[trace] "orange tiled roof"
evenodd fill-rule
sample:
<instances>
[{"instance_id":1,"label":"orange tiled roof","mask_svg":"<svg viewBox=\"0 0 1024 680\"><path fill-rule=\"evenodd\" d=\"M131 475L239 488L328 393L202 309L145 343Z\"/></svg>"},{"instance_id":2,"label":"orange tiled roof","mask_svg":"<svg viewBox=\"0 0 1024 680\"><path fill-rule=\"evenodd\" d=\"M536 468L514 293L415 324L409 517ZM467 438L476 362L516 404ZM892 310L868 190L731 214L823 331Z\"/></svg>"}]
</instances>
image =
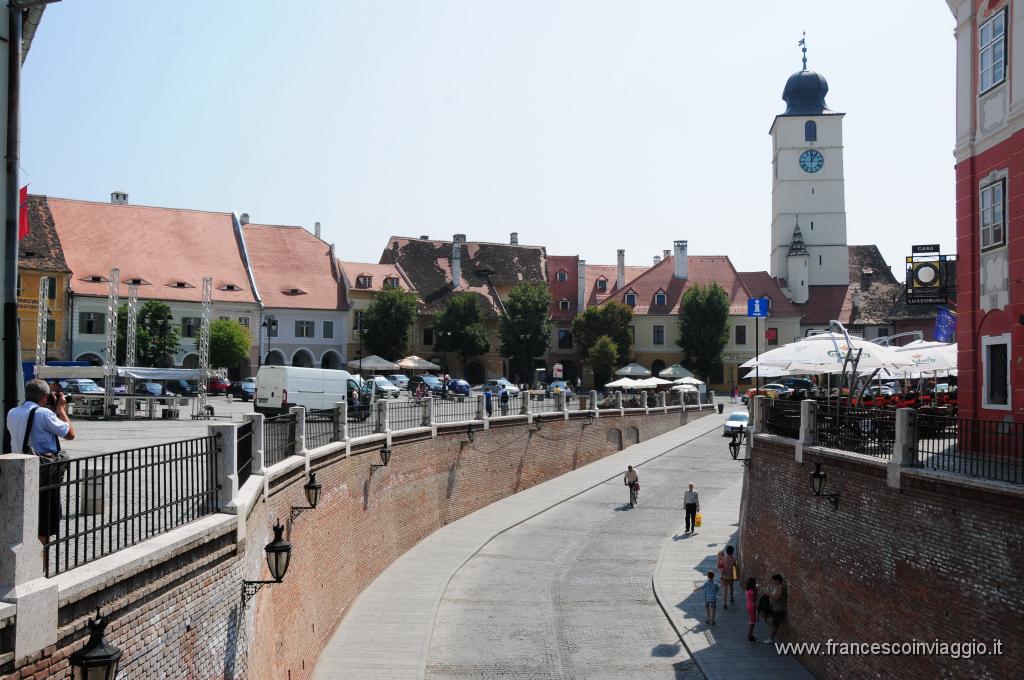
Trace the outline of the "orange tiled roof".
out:
<instances>
[{"instance_id":1,"label":"orange tiled roof","mask_svg":"<svg viewBox=\"0 0 1024 680\"><path fill-rule=\"evenodd\" d=\"M674 256L669 257L650 267L637 277L628 280L628 266L626 284L607 298L624 304L626 294L634 291L637 295L637 303L634 307L634 314L640 315L649 314L678 314L681 297L687 288L696 283L706 285L715 282L726 291L730 300L730 314L746 314L749 293L744 286L740 276L727 256L692 256L688 257L688 279L674 279ZM657 306L655 296L660 291L666 293L666 304Z\"/></svg>"},{"instance_id":2,"label":"orange tiled roof","mask_svg":"<svg viewBox=\"0 0 1024 680\"><path fill-rule=\"evenodd\" d=\"M585 299L587 307L599 304L615 292L615 286L617 274L617 265L586 264L586 283ZM624 279L628 281L639 276L649 269L649 267L627 265L624 269ZM608 281L606 290L602 292L597 289L597 281L600 277Z\"/></svg>"},{"instance_id":3,"label":"orange tiled roof","mask_svg":"<svg viewBox=\"0 0 1024 680\"><path fill-rule=\"evenodd\" d=\"M330 246L301 227L249 224L244 226L243 232L258 292L265 306L273 308L336 309L343 308L342 286L335 274ZM292 290L302 291L295 294Z\"/></svg>"},{"instance_id":4,"label":"orange tiled roof","mask_svg":"<svg viewBox=\"0 0 1024 680\"><path fill-rule=\"evenodd\" d=\"M739 275L744 285L749 292L751 297L767 297L771 299L771 316L800 316L801 312L786 296L782 291L777 279L772 278L766 270L756 272L740 272Z\"/></svg>"},{"instance_id":5,"label":"orange tiled roof","mask_svg":"<svg viewBox=\"0 0 1024 680\"><path fill-rule=\"evenodd\" d=\"M412 284L399 265L355 262L345 262L339 260L338 264L345 278L347 288L375 292L384 290L383 284L386 277L394 277L398 279L399 288L408 291L414 291ZM371 278L371 284L369 288L356 288L357 277L368 274Z\"/></svg>"},{"instance_id":6,"label":"orange tiled roof","mask_svg":"<svg viewBox=\"0 0 1024 680\"><path fill-rule=\"evenodd\" d=\"M244 264L230 213L93 202L51 197L47 199L67 264L72 272L71 289L77 295L107 296L109 270L115 266L121 269L121 295L127 296L129 279L142 279L145 283L139 287L139 298L202 302L202 277L213 277L213 301L254 303L255 299ZM185 282L189 287L177 288L175 282ZM223 290L228 285L237 286L238 290ZM89 281L92 276L102 277L102 281Z\"/></svg>"}]
</instances>

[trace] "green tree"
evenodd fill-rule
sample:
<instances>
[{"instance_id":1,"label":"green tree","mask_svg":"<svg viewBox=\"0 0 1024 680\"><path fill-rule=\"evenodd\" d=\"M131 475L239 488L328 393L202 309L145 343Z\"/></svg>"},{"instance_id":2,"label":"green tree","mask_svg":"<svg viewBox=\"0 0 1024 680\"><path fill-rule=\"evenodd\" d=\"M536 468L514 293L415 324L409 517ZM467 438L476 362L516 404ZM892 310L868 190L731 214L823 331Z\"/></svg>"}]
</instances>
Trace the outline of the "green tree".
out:
<instances>
[{"instance_id":1,"label":"green tree","mask_svg":"<svg viewBox=\"0 0 1024 680\"><path fill-rule=\"evenodd\" d=\"M248 330L236 321L220 319L210 323L210 366L216 368L235 368L248 358L251 344L251 337Z\"/></svg>"},{"instance_id":2,"label":"green tree","mask_svg":"<svg viewBox=\"0 0 1024 680\"><path fill-rule=\"evenodd\" d=\"M441 351L459 353L464 371L470 357L484 354L490 350L490 342L477 294L464 292L454 294L448 297L444 308L435 318L436 348Z\"/></svg>"},{"instance_id":3,"label":"green tree","mask_svg":"<svg viewBox=\"0 0 1024 680\"><path fill-rule=\"evenodd\" d=\"M589 361L590 351L602 336L606 336L612 340L618 351L615 364L622 365L628 363L632 348L633 338L630 326L633 319L632 307L614 301L608 301L601 305L588 308L574 319L571 327L574 341L581 360Z\"/></svg>"},{"instance_id":4,"label":"green tree","mask_svg":"<svg viewBox=\"0 0 1024 680\"><path fill-rule=\"evenodd\" d=\"M367 354L376 354L390 361L401 359L410 340L410 330L415 322L417 307L417 298L414 294L396 288L379 291L363 315L363 342L366 348Z\"/></svg>"},{"instance_id":5,"label":"green tree","mask_svg":"<svg viewBox=\"0 0 1024 680\"><path fill-rule=\"evenodd\" d=\"M619 348L609 335L599 336L588 351L587 359L594 373L596 386L600 387L610 381L611 376L619 361Z\"/></svg>"},{"instance_id":6,"label":"green tree","mask_svg":"<svg viewBox=\"0 0 1024 680\"><path fill-rule=\"evenodd\" d=\"M140 367L167 367L173 365L173 358L180 349L180 334L177 326L173 321L170 308L167 304L156 300L147 300L139 309L137 317L136 356L136 365ZM127 341L127 306L121 306L118 315L118 332L117 364L124 365L126 359Z\"/></svg>"},{"instance_id":7,"label":"green tree","mask_svg":"<svg viewBox=\"0 0 1024 680\"><path fill-rule=\"evenodd\" d=\"M499 325L500 351L502 355L512 359L512 365L518 367L520 379L530 380L534 358L546 354L549 348L552 329L550 318L551 295L546 285L542 283L523 282L512 288L504 304L506 313L501 317Z\"/></svg>"},{"instance_id":8,"label":"green tree","mask_svg":"<svg viewBox=\"0 0 1024 680\"><path fill-rule=\"evenodd\" d=\"M679 337L677 343L684 352L684 364L707 382L715 374L722 365L721 354L728 340L729 297L725 290L716 283L708 285L693 284L683 295L678 319Z\"/></svg>"}]
</instances>

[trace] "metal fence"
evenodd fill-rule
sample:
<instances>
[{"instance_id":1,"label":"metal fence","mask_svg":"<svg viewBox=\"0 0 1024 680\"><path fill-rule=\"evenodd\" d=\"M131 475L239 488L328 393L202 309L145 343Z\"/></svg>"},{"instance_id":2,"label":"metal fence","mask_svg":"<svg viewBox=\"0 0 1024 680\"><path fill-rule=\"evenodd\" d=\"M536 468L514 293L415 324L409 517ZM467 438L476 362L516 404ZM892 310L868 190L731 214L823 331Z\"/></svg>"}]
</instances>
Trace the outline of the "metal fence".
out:
<instances>
[{"instance_id":1,"label":"metal fence","mask_svg":"<svg viewBox=\"0 0 1024 680\"><path fill-rule=\"evenodd\" d=\"M477 400L474 396L462 399L434 399L433 405L434 411L434 421L438 423L457 422L472 420L477 419Z\"/></svg>"},{"instance_id":2,"label":"metal fence","mask_svg":"<svg viewBox=\"0 0 1024 680\"><path fill-rule=\"evenodd\" d=\"M895 410L861 408L818 403L816 415L816 444L823 446L879 457L887 458L892 456L895 434Z\"/></svg>"},{"instance_id":3,"label":"metal fence","mask_svg":"<svg viewBox=\"0 0 1024 680\"><path fill-rule=\"evenodd\" d=\"M798 439L800 435L801 419L801 403L797 401L790 401L779 399L769 399L766 403L767 411L765 415L765 429L766 433L793 439Z\"/></svg>"},{"instance_id":4,"label":"metal fence","mask_svg":"<svg viewBox=\"0 0 1024 680\"><path fill-rule=\"evenodd\" d=\"M247 421L237 427L236 434L236 460L237 466L236 470L239 487L243 486L250 476L252 469L253 445L253 425L252 421Z\"/></svg>"},{"instance_id":5,"label":"metal fence","mask_svg":"<svg viewBox=\"0 0 1024 680\"><path fill-rule=\"evenodd\" d=\"M348 435L351 438L359 437L371 434L376 431L376 423L377 417L375 413L376 404L360 404L349 402L347 409Z\"/></svg>"},{"instance_id":6,"label":"metal fence","mask_svg":"<svg viewBox=\"0 0 1024 680\"><path fill-rule=\"evenodd\" d=\"M334 442L335 424L335 409L306 409L305 414L305 430L306 448L311 449L320 447Z\"/></svg>"},{"instance_id":7,"label":"metal fence","mask_svg":"<svg viewBox=\"0 0 1024 680\"><path fill-rule=\"evenodd\" d=\"M295 414L290 412L264 419L264 466L270 466L280 462L295 453L296 420Z\"/></svg>"},{"instance_id":8,"label":"metal fence","mask_svg":"<svg viewBox=\"0 0 1024 680\"><path fill-rule=\"evenodd\" d=\"M924 414L917 415L917 436L915 464L922 467L1015 484L1024 484L1024 424L1007 422L959 418L952 416Z\"/></svg>"},{"instance_id":9,"label":"metal fence","mask_svg":"<svg viewBox=\"0 0 1024 680\"><path fill-rule=\"evenodd\" d=\"M388 404L388 425L391 430L399 430L417 428L428 424L427 411L427 400L416 401L410 400L408 401L397 401Z\"/></svg>"},{"instance_id":10,"label":"metal fence","mask_svg":"<svg viewBox=\"0 0 1024 680\"><path fill-rule=\"evenodd\" d=\"M44 547L45 576L51 577L161 534L217 511L217 468L218 434L186 440L56 462L42 462L40 466L40 535L47 535Z\"/></svg>"}]
</instances>

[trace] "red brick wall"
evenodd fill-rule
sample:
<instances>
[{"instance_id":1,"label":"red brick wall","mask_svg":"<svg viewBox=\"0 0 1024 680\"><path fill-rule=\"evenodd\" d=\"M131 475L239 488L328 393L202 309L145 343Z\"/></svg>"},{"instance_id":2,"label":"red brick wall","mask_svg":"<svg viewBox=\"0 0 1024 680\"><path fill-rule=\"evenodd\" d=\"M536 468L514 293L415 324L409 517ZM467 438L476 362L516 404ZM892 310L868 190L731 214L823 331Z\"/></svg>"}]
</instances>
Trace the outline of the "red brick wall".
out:
<instances>
[{"instance_id":1,"label":"red brick wall","mask_svg":"<svg viewBox=\"0 0 1024 680\"><path fill-rule=\"evenodd\" d=\"M292 680L309 677L320 651L359 592L398 556L436 529L490 503L598 459L618 449L608 441L608 430L637 428L641 442L680 425L680 412L655 415L605 416L588 425L585 418L545 421L540 430L531 433L525 424L497 425L487 432L477 428L470 443L465 429L439 433L438 437L395 438L389 466L370 471L370 463L378 463L380 444L315 460L314 467L324 491L318 509L304 512L292 526L293 562L284 582L262 589L246 610L241 610L241 580L267 577L263 547L271 538L271 525L278 519L287 524L291 506L303 506L304 469L272 481L268 498L256 501L247 518L247 539L236 544L233 531L195 546L127 580L109 584L59 609L59 641L15 669L9 654L0 654L1 678L70 678L67 656L85 642L85 621L100 605L110 618L106 639L124 650L119 680L150 680L154 678ZM10 649L5 630L0 630L0 652ZM690 420L711 412L688 413Z\"/></svg>"},{"instance_id":2,"label":"red brick wall","mask_svg":"<svg viewBox=\"0 0 1024 680\"><path fill-rule=\"evenodd\" d=\"M1005 654L958 660L939 656L801 656L801 660L818 678L999 678L1024 677L1024 650L1021 645L1024 616L1024 591L1020 568L1024 561L1024 506L1018 496L904 474L899 491L887 487L885 465L869 465L844 456L823 456L828 492L840 492L838 511L812 495L809 480L814 458L805 449L803 465L795 463L793 446L757 441L745 483L745 497L741 520L741 571L765 584L772 573L781 573L789 583L789 624L782 640L815 642L834 641L878 642L1003 640Z\"/></svg>"}]
</instances>

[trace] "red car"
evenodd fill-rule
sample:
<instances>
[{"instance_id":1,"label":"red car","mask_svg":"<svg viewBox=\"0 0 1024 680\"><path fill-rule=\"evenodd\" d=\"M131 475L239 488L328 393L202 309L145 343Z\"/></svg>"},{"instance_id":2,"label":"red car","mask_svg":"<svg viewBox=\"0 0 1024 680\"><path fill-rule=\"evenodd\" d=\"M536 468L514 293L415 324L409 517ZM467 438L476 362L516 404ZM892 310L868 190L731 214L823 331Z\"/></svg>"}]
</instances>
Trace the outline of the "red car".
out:
<instances>
[{"instance_id":1,"label":"red car","mask_svg":"<svg viewBox=\"0 0 1024 680\"><path fill-rule=\"evenodd\" d=\"M231 382L225 378L214 378L209 381L207 389L208 394L226 394L231 386Z\"/></svg>"}]
</instances>

